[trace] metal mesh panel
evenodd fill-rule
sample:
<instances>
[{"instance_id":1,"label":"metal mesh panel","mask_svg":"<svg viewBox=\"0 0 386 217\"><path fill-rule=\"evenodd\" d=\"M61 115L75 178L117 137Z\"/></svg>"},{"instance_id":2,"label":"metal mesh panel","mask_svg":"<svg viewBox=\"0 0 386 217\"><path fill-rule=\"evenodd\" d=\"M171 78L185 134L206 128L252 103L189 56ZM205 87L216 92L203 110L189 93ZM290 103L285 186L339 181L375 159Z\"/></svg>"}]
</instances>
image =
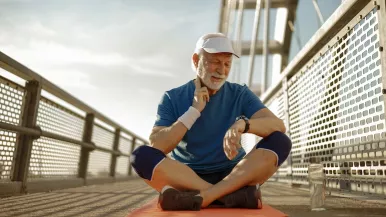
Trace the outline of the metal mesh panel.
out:
<instances>
[{"instance_id":1,"label":"metal mesh panel","mask_svg":"<svg viewBox=\"0 0 386 217\"><path fill-rule=\"evenodd\" d=\"M73 139L82 140L82 137L84 125L84 119L79 115L43 97L40 101L39 105L37 121L37 125L41 127L41 129L45 131L54 133L73 138Z\"/></svg>"},{"instance_id":2,"label":"metal mesh panel","mask_svg":"<svg viewBox=\"0 0 386 217\"><path fill-rule=\"evenodd\" d=\"M78 165L80 150L80 146L73 144L45 137L41 137L33 142L32 150L31 155L28 178L30 179L39 178L60 178L75 177L77 174Z\"/></svg>"},{"instance_id":3,"label":"metal mesh panel","mask_svg":"<svg viewBox=\"0 0 386 217\"><path fill-rule=\"evenodd\" d=\"M127 176L129 167L129 158L124 156L122 156L117 158L116 172L116 176ZM126 154L130 154L131 152L131 140L123 136L120 137L119 145L119 149L122 153Z\"/></svg>"},{"instance_id":4,"label":"metal mesh panel","mask_svg":"<svg viewBox=\"0 0 386 217\"><path fill-rule=\"evenodd\" d=\"M132 150L131 149L132 140L126 137L122 136L120 138L119 145L119 149L122 153L127 154L131 153Z\"/></svg>"},{"instance_id":5,"label":"metal mesh panel","mask_svg":"<svg viewBox=\"0 0 386 217\"><path fill-rule=\"evenodd\" d=\"M111 154L109 153L104 152L96 150L95 150L90 153L87 177L105 177L109 176L111 158Z\"/></svg>"},{"instance_id":6,"label":"metal mesh panel","mask_svg":"<svg viewBox=\"0 0 386 217\"><path fill-rule=\"evenodd\" d=\"M285 96L282 90L280 90L270 99L266 104L267 107L279 118L283 120L286 126L287 126L287 121L285 117L285 107L284 98ZM277 179L280 179L281 177L285 177L291 174L291 166L288 161L289 161L288 157L279 168L273 177Z\"/></svg>"},{"instance_id":7,"label":"metal mesh panel","mask_svg":"<svg viewBox=\"0 0 386 217\"><path fill-rule=\"evenodd\" d=\"M4 131L1 130L0 133L0 181L3 180L9 181L11 175L12 165L15 147L16 138L17 134L12 132Z\"/></svg>"},{"instance_id":8,"label":"metal mesh panel","mask_svg":"<svg viewBox=\"0 0 386 217\"><path fill-rule=\"evenodd\" d=\"M0 121L6 123L15 125L19 125L21 116L22 105L24 100L24 89L20 86L9 81L6 78L0 77ZM17 133L0 130L0 180L7 180L9 181L11 173L16 140Z\"/></svg>"},{"instance_id":9,"label":"metal mesh panel","mask_svg":"<svg viewBox=\"0 0 386 217\"><path fill-rule=\"evenodd\" d=\"M142 141L136 140L136 142L134 148L134 149L143 145L146 145L146 143ZM138 175L135 170L135 169L132 168L131 173L132 171L132 176L138 176ZM170 153L166 156L170 157L171 153Z\"/></svg>"},{"instance_id":10,"label":"metal mesh panel","mask_svg":"<svg viewBox=\"0 0 386 217\"><path fill-rule=\"evenodd\" d=\"M324 162L326 175L331 178L347 179L366 178L385 178L385 167L380 159L385 157L384 143L375 142L377 139L385 137L380 133L384 132L384 106L381 88L381 75L378 27L378 22L375 9L369 13L322 55L309 67L289 80L289 107L290 129L293 145L292 154L294 178L306 178L309 158L317 155ZM338 186L342 189L351 186Z\"/></svg>"},{"instance_id":11,"label":"metal mesh panel","mask_svg":"<svg viewBox=\"0 0 386 217\"><path fill-rule=\"evenodd\" d=\"M116 171L116 176L126 176L128 175L129 165L129 158L124 156L122 156L117 158Z\"/></svg>"},{"instance_id":12,"label":"metal mesh panel","mask_svg":"<svg viewBox=\"0 0 386 217\"><path fill-rule=\"evenodd\" d=\"M112 149L114 138L114 132L112 132L100 126L95 124L93 129L92 140L97 146L107 148Z\"/></svg>"},{"instance_id":13,"label":"metal mesh panel","mask_svg":"<svg viewBox=\"0 0 386 217\"><path fill-rule=\"evenodd\" d=\"M282 92L278 92L275 96L272 97L271 100L266 103L266 106L276 115L280 118L284 120L284 104L283 100L284 100ZM261 138L253 134L243 134L241 137L241 144L244 149L246 153L250 152L257 143Z\"/></svg>"},{"instance_id":14,"label":"metal mesh panel","mask_svg":"<svg viewBox=\"0 0 386 217\"><path fill-rule=\"evenodd\" d=\"M140 146L145 145L146 145L146 143L142 141L136 140L136 142L134 148L134 149Z\"/></svg>"},{"instance_id":15,"label":"metal mesh panel","mask_svg":"<svg viewBox=\"0 0 386 217\"><path fill-rule=\"evenodd\" d=\"M271 100L266 103L266 106L279 118L286 122L285 117L284 96L283 91L279 91Z\"/></svg>"},{"instance_id":16,"label":"metal mesh panel","mask_svg":"<svg viewBox=\"0 0 386 217\"><path fill-rule=\"evenodd\" d=\"M11 124L18 125L20 120L21 110L22 105L24 97L24 89L20 86L8 81L4 78L0 76L0 121Z\"/></svg>"}]
</instances>

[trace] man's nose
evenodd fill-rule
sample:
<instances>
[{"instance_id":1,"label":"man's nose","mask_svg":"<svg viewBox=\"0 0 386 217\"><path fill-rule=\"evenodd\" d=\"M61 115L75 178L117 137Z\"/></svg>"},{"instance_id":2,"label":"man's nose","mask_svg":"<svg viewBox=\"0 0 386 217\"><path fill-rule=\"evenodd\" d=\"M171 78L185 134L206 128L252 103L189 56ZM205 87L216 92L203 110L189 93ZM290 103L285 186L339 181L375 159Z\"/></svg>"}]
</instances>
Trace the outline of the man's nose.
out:
<instances>
[{"instance_id":1,"label":"man's nose","mask_svg":"<svg viewBox=\"0 0 386 217\"><path fill-rule=\"evenodd\" d=\"M226 68L224 64L219 64L217 71L219 74L225 74L226 70Z\"/></svg>"}]
</instances>

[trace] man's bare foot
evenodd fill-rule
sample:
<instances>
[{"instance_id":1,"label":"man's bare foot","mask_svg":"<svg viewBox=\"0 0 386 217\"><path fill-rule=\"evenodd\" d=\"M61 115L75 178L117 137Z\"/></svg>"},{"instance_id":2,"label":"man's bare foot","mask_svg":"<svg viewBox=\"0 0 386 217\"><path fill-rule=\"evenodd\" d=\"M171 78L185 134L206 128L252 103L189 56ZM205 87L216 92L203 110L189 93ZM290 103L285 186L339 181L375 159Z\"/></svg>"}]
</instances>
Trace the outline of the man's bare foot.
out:
<instances>
[{"instance_id":1,"label":"man's bare foot","mask_svg":"<svg viewBox=\"0 0 386 217\"><path fill-rule=\"evenodd\" d=\"M203 201L201 205L201 208L205 208L209 206L211 202L211 200L209 200L209 196L206 191L202 191L201 190L200 195L203 199Z\"/></svg>"}]
</instances>

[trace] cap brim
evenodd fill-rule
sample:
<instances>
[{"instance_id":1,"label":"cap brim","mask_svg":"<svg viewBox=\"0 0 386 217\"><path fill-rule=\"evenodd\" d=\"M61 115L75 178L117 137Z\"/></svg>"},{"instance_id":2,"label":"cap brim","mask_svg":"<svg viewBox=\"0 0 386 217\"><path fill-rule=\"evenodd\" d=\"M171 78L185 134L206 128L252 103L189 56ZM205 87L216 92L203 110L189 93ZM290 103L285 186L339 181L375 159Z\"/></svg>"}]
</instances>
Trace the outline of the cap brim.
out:
<instances>
[{"instance_id":1,"label":"cap brim","mask_svg":"<svg viewBox=\"0 0 386 217\"><path fill-rule=\"evenodd\" d=\"M239 58L239 55L234 51L232 43L228 38L224 37L213 37L215 38L210 38L205 41L202 46L202 47L206 52L211 53L230 53L234 55Z\"/></svg>"},{"instance_id":2,"label":"cap brim","mask_svg":"<svg viewBox=\"0 0 386 217\"><path fill-rule=\"evenodd\" d=\"M214 48L203 48L206 52L211 53L230 53L234 55L238 58L240 58L239 55L238 55L232 50L233 51L229 50L221 50Z\"/></svg>"}]
</instances>

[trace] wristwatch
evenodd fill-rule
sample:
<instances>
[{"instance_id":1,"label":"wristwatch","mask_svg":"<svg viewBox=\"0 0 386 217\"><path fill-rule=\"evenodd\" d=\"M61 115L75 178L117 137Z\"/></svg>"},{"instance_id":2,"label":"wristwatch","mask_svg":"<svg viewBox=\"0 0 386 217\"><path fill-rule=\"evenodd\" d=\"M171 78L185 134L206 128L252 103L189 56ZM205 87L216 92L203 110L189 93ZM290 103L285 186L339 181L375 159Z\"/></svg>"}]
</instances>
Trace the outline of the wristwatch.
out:
<instances>
[{"instance_id":1,"label":"wristwatch","mask_svg":"<svg viewBox=\"0 0 386 217\"><path fill-rule=\"evenodd\" d=\"M250 125L249 120L246 116L242 115L238 117L237 116L236 121L243 119L245 122L246 123L245 128L243 133L247 133L249 129Z\"/></svg>"}]
</instances>

